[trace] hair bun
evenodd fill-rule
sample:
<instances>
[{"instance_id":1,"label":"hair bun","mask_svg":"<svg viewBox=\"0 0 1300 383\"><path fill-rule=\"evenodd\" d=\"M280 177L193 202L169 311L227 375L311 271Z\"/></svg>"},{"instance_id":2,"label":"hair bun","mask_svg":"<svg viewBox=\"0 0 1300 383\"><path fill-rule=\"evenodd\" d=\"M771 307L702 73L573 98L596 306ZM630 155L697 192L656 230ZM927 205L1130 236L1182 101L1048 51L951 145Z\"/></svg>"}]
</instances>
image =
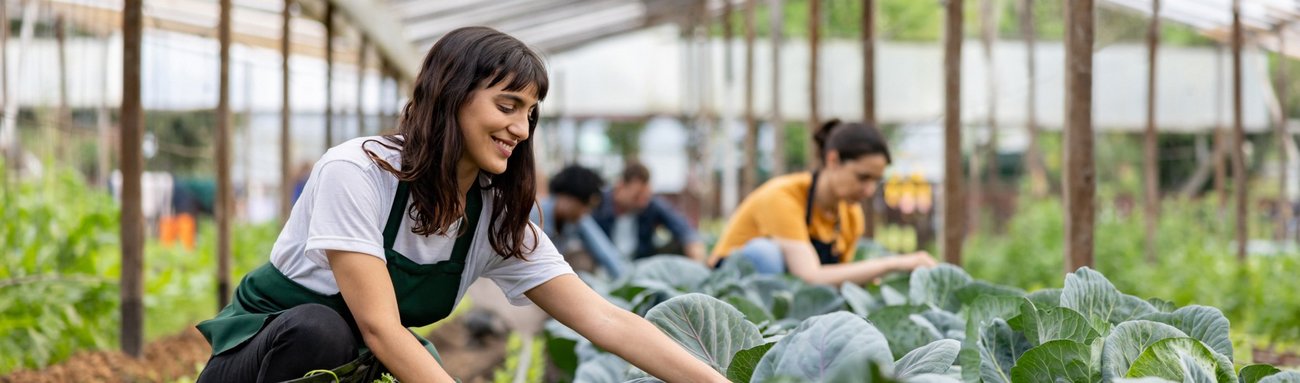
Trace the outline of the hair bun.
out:
<instances>
[{"instance_id":1,"label":"hair bun","mask_svg":"<svg viewBox=\"0 0 1300 383\"><path fill-rule=\"evenodd\" d=\"M823 123L814 133L813 137L818 149L824 148L827 140L833 130L841 124L840 119L832 119Z\"/></svg>"}]
</instances>

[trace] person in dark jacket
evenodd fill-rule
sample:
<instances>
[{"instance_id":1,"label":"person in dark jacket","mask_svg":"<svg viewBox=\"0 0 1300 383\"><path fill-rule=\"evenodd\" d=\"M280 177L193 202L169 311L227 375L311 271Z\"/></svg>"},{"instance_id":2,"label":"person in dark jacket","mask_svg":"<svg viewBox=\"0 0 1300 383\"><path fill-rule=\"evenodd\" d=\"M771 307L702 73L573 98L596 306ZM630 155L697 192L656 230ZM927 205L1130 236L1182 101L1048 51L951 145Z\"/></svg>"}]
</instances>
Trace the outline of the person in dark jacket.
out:
<instances>
[{"instance_id":1,"label":"person in dark jacket","mask_svg":"<svg viewBox=\"0 0 1300 383\"><path fill-rule=\"evenodd\" d=\"M645 166L637 162L630 162L625 165L623 173L611 189L607 190L596 209L592 212L592 216L622 255L637 259L657 254L661 248L681 249L682 254L703 264L707 256L704 245L697 232L682 214L667 201L654 195L649 183L650 173ZM658 228L666 228L673 240L666 246L656 246L654 238Z\"/></svg>"}]
</instances>

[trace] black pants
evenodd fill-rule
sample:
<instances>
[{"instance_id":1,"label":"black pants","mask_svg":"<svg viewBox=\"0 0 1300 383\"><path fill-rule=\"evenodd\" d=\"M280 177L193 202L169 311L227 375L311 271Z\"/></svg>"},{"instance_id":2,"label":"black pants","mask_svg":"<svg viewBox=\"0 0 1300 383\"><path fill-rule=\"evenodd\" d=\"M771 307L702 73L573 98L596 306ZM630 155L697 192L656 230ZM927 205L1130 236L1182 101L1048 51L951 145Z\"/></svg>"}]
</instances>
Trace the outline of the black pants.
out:
<instances>
[{"instance_id":1,"label":"black pants","mask_svg":"<svg viewBox=\"0 0 1300 383\"><path fill-rule=\"evenodd\" d=\"M279 382L299 378L310 371L320 369L332 369L352 361L357 355L358 343L349 325L337 312L323 305L309 304L296 307L286 311L274 319L259 333L245 344L210 359L196 383L237 382Z\"/></svg>"}]
</instances>

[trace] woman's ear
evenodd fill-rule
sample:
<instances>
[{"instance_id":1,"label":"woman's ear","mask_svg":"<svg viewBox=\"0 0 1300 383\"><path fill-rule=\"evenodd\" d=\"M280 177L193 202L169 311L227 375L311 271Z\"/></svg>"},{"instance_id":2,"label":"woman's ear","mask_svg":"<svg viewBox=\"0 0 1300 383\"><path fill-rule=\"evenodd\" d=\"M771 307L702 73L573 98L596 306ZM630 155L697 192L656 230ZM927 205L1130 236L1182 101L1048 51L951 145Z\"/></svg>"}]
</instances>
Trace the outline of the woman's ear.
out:
<instances>
[{"instance_id":1,"label":"woman's ear","mask_svg":"<svg viewBox=\"0 0 1300 383\"><path fill-rule=\"evenodd\" d=\"M840 157L838 151L834 150L830 150L826 152L824 163L824 167L829 168L838 167L840 164Z\"/></svg>"}]
</instances>

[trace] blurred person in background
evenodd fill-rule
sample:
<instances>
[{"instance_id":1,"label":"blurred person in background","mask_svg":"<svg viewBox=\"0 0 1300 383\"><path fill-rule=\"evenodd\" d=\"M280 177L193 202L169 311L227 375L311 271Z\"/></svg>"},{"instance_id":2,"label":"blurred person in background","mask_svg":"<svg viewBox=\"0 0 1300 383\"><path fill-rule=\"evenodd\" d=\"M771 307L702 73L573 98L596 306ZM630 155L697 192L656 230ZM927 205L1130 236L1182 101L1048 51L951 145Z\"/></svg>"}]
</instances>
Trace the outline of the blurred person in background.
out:
<instances>
[{"instance_id":1,"label":"blurred person in background","mask_svg":"<svg viewBox=\"0 0 1300 383\"><path fill-rule=\"evenodd\" d=\"M608 191L604 192L599 205L591 215L609 237L620 254L634 259L638 259L670 251L680 253L698 262L706 262L705 246L695 229L689 224L688 220L667 201L654 195L649 183L650 173L644 165L633 161L626 164L620 178ZM656 231L661 228L666 229L672 236L671 242L665 246L657 246L655 239Z\"/></svg>"},{"instance_id":2,"label":"blurred person in background","mask_svg":"<svg viewBox=\"0 0 1300 383\"><path fill-rule=\"evenodd\" d=\"M552 177L548 185L549 195L538 202L538 208L533 210L532 221L543 228L548 237L556 241L561 251L577 269L589 271L593 269L587 260L573 254L579 251L583 252L606 271L614 279L622 275L627 258L620 255L617 249L591 215L592 210L603 203L601 190L604 185L604 180L592 170L578 165L569 165Z\"/></svg>"},{"instance_id":3,"label":"blurred person in background","mask_svg":"<svg viewBox=\"0 0 1300 383\"><path fill-rule=\"evenodd\" d=\"M920 252L853 262L858 240L865 232L864 213L859 202L874 194L891 159L884 137L876 128L862 123L843 123L832 119L819 128L814 137L822 166L810 172L797 173L773 178L748 195L731 218L710 257L709 264L715 267L733 257L742 257L753 263L759 273L772 274L790 273L808 283L834 285L846 282L865 284L892 272L904 272L937 265L927 252Z\"/></svg>"}]
</instances>

